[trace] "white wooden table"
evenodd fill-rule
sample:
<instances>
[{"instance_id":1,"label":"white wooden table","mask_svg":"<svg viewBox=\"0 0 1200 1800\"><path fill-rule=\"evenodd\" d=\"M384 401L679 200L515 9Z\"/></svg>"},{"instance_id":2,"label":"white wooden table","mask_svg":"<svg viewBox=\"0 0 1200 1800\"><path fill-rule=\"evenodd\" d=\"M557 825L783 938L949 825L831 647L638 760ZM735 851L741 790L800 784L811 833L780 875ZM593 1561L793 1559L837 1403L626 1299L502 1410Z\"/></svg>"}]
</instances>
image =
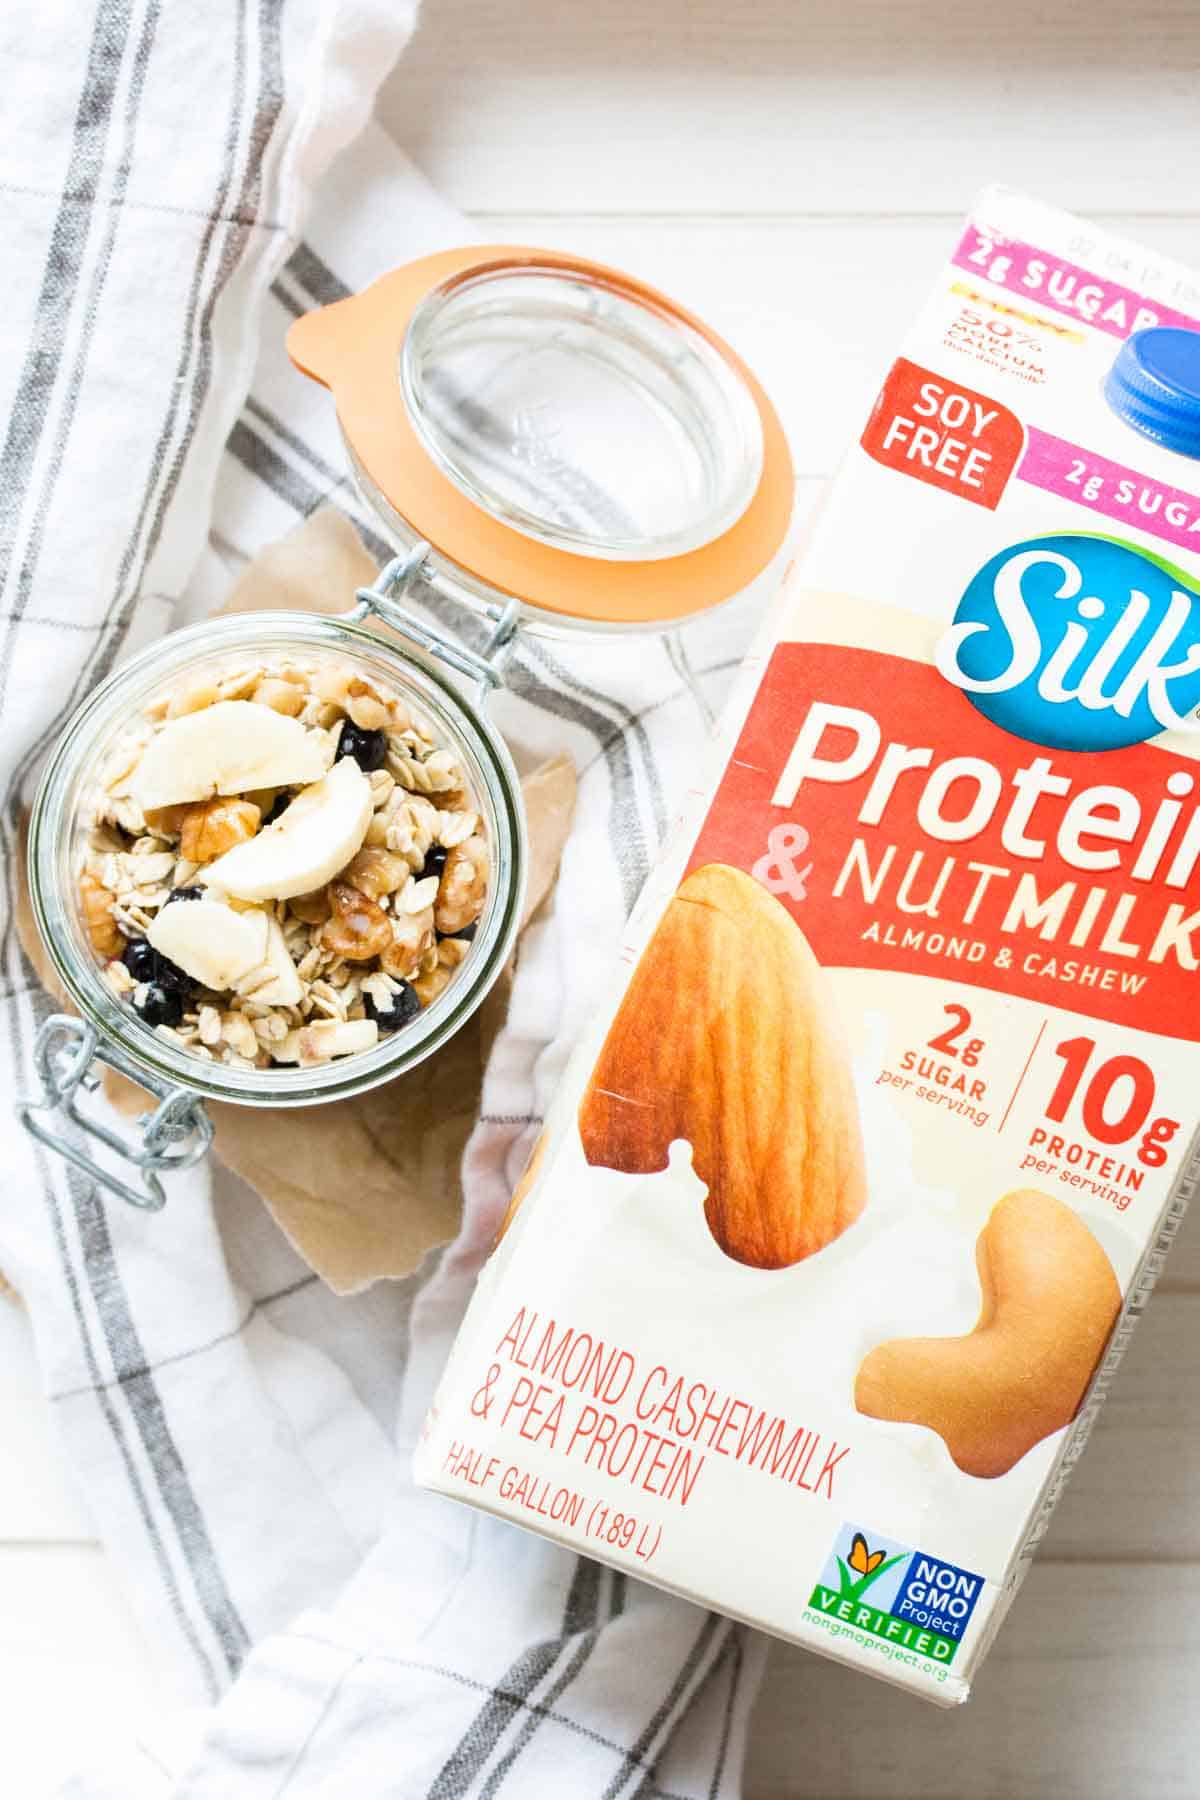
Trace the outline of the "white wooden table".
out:
<instances>
[{"instance_id":1,"label":"white wooden table","mask_svg":"<svg viewBox=\"0 0 1200 1800\"><path fill-rule=\"evenodd\" d=\"M1100 218L1167 252L1200 264L1200 11L1195 0L1008 0L841 0L747 0L721 7L712 0L425 0L426 22L383 96L383 121L486 237L569 247L631 268L692 304L743 350L773 393L791 433L804 500L834 465L976 186L998 178ZM750 1800L1004 1800L1161 1800L1200 1793L1200 1362L1200 1219L1180 1244L1097 1433L969 1708L947 1716L803 1654L778 1647L756 1719L748 1780ZM0 1300L0 1792L30 1800L99 1733L134 1730L157 1706L155 1675L48 1435L23 1316Z\"/></svg>"}]
</instances>

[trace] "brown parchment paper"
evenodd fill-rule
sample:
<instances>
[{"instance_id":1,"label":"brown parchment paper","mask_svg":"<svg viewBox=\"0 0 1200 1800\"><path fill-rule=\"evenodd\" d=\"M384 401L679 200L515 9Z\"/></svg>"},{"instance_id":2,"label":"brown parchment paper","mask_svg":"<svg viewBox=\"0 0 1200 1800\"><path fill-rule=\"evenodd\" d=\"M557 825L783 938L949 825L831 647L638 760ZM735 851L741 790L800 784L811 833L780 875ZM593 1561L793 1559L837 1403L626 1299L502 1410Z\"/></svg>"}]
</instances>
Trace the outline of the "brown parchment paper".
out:
<instances>
[{"instance_id":1,"label":"brown parchment paper","mask_svg":"<svg viewBox=\"0 0 1200 1800\"><path fill-rule=\"evenodd\" d=\"M461 1206L460 1162L478 1110L484 1063L508 1005L511 966L472 1018L441 1050L404 1076L361 1096L318 1107L272 1111L208 1102L217 1157L255 1189L278 1224L307 1263L338 1293L353 1293L379 1279L409 1274L429 1250L455 1235ZM356 587L369 582L377 569L346 518L324 508L254 559L237 581L222 611L297 609L330 614L348 610ZM569 757L559 756L534 769L522 782L530 839L530 879L521 930L551 891L575 805L575 772ZM22 860L17 923L21 943L43 984L64 1007L68 1003L33 921ZM147 1095L133 1083L106 1070L105 1091L118 1110L131 1119L146 1111Z\"/></svg>"}]
</instances>

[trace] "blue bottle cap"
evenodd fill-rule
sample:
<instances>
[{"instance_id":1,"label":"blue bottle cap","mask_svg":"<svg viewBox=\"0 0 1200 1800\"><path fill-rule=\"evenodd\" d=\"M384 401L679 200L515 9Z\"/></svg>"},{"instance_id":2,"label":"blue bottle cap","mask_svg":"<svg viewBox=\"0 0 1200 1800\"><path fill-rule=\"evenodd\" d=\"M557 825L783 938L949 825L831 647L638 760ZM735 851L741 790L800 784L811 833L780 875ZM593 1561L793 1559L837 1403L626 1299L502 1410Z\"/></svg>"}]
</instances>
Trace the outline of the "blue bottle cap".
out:
<instances>
[{"instance_id":1,"label":"blue bottle cap","mask_svg":"<svg viewBox=\"0 0 1200 1800\"><path fill-rule=\"evenodd\" d=\"M1200 331L1173 327L1147 327L1132 334L1122 346L1105 381L1105 398L1114 412L1135 429L1170 450L1200 459Z\"/></svg>"}]
</instances>

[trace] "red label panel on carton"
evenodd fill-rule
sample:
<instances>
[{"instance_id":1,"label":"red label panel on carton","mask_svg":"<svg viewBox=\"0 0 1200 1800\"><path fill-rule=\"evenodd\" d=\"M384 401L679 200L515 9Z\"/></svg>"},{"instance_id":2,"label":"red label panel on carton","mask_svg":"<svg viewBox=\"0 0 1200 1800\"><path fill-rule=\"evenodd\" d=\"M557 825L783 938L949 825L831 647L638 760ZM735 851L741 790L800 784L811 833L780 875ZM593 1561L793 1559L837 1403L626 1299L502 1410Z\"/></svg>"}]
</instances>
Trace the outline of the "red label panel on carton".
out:
<instances>
[{"instance_id":1,"label":"red label panel on carton","mask_svg":"<svg viewBox=\"0 0 1200 1800\"><path fill-rule=\"evenodd\" d=\"M1111 840L1111 776L1090 753L1044 750L993 726L931 666L847 646L783 644L774 654L691 856L688 868L723 862L759 874L794 915L823 965L949 973L969 985L990 987L1190 1042L1200 1041L1200 905L1194 888L1200 841L1166 787L1172 775L1193 776L1195 767L1148 744L1128 749L1121 758L1120 785L1135 800L1141 824L1129 843ZM884 760L890 748L929 754L892 777ZM774 836L779 872L763 860ZM787 826L796 881L787 881Z\"/></svg>"},{"instance_id":2,"label":"red label panel on carton","mask_svg":"<svg viewBox=\"0 0 1200 1800\"><path fill-rule=\"evenodd\" d=\"M1008 408L975 390L900 357L891 370L862 435L861 446L876 462L991 510L995 510L1024 444L1021 422Z\"/></svg>"}]
</instances>

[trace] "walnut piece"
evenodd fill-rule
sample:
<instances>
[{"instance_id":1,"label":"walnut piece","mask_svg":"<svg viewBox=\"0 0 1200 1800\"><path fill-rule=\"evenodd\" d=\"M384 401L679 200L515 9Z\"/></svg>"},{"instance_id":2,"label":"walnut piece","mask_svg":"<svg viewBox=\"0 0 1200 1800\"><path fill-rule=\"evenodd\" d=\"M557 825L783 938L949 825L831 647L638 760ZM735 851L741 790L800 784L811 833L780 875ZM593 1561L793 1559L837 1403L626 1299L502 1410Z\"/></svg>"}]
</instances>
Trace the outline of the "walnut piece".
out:
<instances>
[{"instance_id":1,"label":"walnut piece","mask_svg":"<svg viewBox=\"0 0 1200 1800\"><path fill-rule=\"evenodd\" d=\"M427 907L423 913L393 915L392 923L393 942L380 954L380 965L385 973L397 979L407 979L412 975L425 952L435 943L433 909Z\"/></svg>"},{"instance_id":2,"label":"walnut piece","mask_svg":"<svg viewBox=\"0 0 1200 1800\"><path fill-rule=\"evenodd\" d=\"M288 910L294 917L311 926L324 924L330 917L332 908L328 888L322 887L314 891L291 897L287 903Z\"/></svg>"},{"instance_id":3,"label":"walnut piece","mask_svg":"<svg viewBox=\"0 0 1200 1800\"><path fill-rule=\"evenodd\" d=\"M329 887L332 915L322 930L321 941L326 949L350 961L365 961L379 955L392 944L392 922L388 914L373 900L347 882L335 881Z\"/></svg>"},{"instance_id":4,"label":"walnut piece","mask_svg":"<svg viewBox=\"0 0 1200 1800\"><path fill-rule=\"evenodd\" d=\"M84 870L80 877L79 888L80 904L87 936L97 954L107 959L119 956L124 947L125 939L112 915L111 909L115 896L91 871Z\"/></svg>"},{"instance_id":5,"label":"walnut piece","mask_svg":"<svg viewBox=\"0 0 1200 1800\"><path fill-rule=\"evenodd\" d=\"M449 935L463 930L480 917L486 897L489 871L489 859L486 841L480 835L473 835L449 851L441 876L438 894L434 909L435 924L439 932Z\"/></svg>"},{"instance_id":6,"label":"walnut piece","mask_svg":"<svg viewBox=\"0 0 1200 1800\"><path fill-rule=\"evenodd\" d=\"M184 812L180 827L180 852L184 858L199 865L206 864L237 844L255 836L261 821L260 809L248 800L218 797L209 800L192 804Z\"/></svg>"},{"instance_id":7,"label":"walnut piece","mask_svg":"<svg viewBox=\"0 0 1200 1800\"><path fill-rule=\"evenodd\" d=\"M168 719L172 719L206 709L217 702L218 696L218 687L213 681L200 681L173 696L167 706L166 715Z\"/></svg>"},{"instance_id":8,"label":"walnut piece","mask_svg":"<svg viewBox=\"0 0 1200 1800\"><path fill-rule=\"evenodd\" d=\"M146 828L158 836L166 838L177 836L181 828L182 821L188 809L188 803L178 803L157 809L147 809L143 815Z\"/></svg>"},{"instance_id":9,"label":"walnut piece","mask_svg":"<svg viewBox=\"0 0 1200 1800\"><path fill-rule=\"evenodd\" d=\"M404 858L380 847L365 844L342 872L342 879L373 900L394 892L406 883L410 874L409 865Z\"/></svg>"},{"instance_id":10,"label":"walnut piece","mask_svg":"<svg viewBox=\"0 0 1200 1800\"><path fill-rule=\"evenodd\" d=\"M432 970L413 979L412 985L420 1000L423 1007L428 1007L446 989L455 971L439 963Z\"/></svg>"}]
</instances>

